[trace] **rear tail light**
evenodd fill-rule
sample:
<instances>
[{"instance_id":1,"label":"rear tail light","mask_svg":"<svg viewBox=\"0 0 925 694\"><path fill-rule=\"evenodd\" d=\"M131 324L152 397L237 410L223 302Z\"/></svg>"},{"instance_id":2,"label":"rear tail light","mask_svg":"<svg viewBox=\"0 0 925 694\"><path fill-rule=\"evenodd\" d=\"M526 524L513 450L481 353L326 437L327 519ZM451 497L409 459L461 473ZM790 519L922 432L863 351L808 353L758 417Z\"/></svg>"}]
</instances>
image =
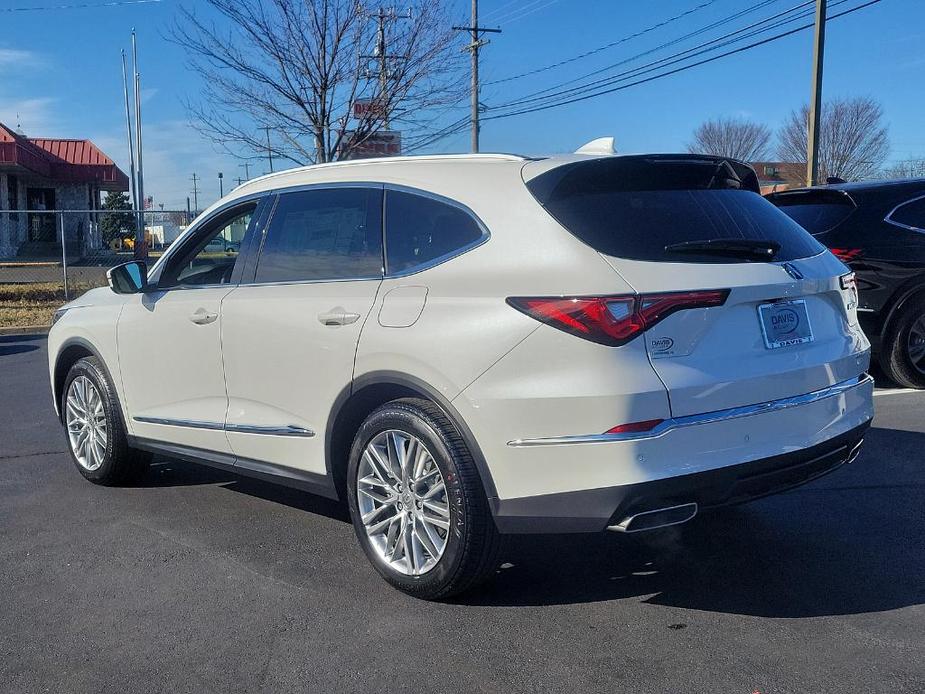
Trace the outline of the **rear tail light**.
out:
<instances>
[{"instance_id":1,"label":"rear tail light","mask_svg":"<svg viewBox=\"0 0 925 694\"><path fill-rule=\"evenodd\" d=\"M608 346L619 346L625 344L673 313L686 309L722 306L729 294L729 289L715 290L634 295L586 297L511 297L506 300L511 306L540 321L574 335Z\"/></svg>"},{"instance_id":2,"label":"rear tail light","mask_svg":"<svg viewBox=\"0 0 925 694\"><path fill-rule=\"evenodd\" d=\"M829 250L840 260L846 264L859 258L861 254L862 249L856 248L830 248Z\"/></svg>"}]
</instances>

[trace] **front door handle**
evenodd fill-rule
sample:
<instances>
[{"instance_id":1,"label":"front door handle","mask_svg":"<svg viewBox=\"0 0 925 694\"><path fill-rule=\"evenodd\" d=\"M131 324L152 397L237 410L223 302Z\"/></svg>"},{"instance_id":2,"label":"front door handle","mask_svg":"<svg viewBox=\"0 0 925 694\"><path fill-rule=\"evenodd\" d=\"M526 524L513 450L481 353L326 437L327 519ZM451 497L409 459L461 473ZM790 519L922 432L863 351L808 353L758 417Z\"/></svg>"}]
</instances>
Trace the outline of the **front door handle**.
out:
<instances>
[{"instance_id":1,"label":"front door handle","mask_svg":"<svg viewBox=\"0 0 925 694\"><path fill-rule=\"evenodd\" d=\"M189 320L194 323L200 325L208 324L214 322L218 317L218 313L208 311L203 308L199 308L189 316Z\"/></svg>"},{"instance_id":2,"label":"front door handle","mask_svg":"<svg viewBox=\"0 0 925 694\"><path fill-rule=\"evenodd\" d=\"M352 324L360 318L360 314L346 311L343 307L338 306L332 309L328 312L322 313L318 315L318 319L322 324L332 326L339 326Z\"/></svg>"}]
</instances>

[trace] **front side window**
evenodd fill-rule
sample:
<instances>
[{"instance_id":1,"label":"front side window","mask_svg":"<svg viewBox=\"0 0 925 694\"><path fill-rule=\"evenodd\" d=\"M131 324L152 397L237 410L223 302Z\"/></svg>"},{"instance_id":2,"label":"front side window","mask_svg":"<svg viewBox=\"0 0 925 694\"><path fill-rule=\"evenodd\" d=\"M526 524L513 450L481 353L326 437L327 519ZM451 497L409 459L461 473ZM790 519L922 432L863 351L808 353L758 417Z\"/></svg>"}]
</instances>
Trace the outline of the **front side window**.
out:
<instances>
[{"instance_id":1,"label":"front side window","mask_svg":"<svg viewBox=\"0 0 925 694\"><path fill-rule=\"evenodd\" d=\"M925 196L908 202L896 208L894 212L890 215L889 220L893 223L919 230L925 231Z\"/></svg>"},{"instance_id":2,"label":"front side window","mask_svg":"<svg viewBox=\"0 0 925 694\"><path fill-rule=\"evenodd\" d=\"M366 279L382 276L381 188L342 187L309 190L281 194L268 228L258 263L255 279L256 283L271 282L314 281L346 279Z\"/></svg>"},{"instance_id":3,"label":"front side window","mask_svg":"<svg viewBox=\"0 0 925 694\"><path fill-rule=\"evenodd\" d=\"M223 213L212 222L207 222L201 234L196 234L196 241L186 249L181 248L176 256L169 261L161 278L158 283L159 287L216 285L230 282L240 251L242 242L257 206L256 202Z\"/></svg>"},{"instance_id":4,"label":"front side window","mask_svg":"<svg viewBox=\"0 0 925 694\"><path fill-rule=\"evenodd\" d=\"M388 190L386 194L386 266L389 274L406 272L461 251L482 239L483 230L471 215L459 207L428 197L402 191Z\"/></svg>"}]
</instances>

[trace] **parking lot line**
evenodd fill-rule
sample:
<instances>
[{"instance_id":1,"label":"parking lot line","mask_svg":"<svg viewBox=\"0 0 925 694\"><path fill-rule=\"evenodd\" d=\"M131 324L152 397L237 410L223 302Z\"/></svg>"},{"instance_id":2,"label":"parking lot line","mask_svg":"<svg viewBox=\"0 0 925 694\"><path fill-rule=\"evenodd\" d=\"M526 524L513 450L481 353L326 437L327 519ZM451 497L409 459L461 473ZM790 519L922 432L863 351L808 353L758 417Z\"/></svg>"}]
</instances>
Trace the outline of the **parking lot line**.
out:
<instances>
[{"instance_id":1,"label":"parking lot line","mask_svg":"<svg viewBox=\"0 0 925 694\"><path fill-rule=\"evenodd\" d=\"M924 392L917 389L911 388L894 388L890 389L875 390L873 394L874 397L886 395L906 394Z\"/></svg>"}]
</instances>

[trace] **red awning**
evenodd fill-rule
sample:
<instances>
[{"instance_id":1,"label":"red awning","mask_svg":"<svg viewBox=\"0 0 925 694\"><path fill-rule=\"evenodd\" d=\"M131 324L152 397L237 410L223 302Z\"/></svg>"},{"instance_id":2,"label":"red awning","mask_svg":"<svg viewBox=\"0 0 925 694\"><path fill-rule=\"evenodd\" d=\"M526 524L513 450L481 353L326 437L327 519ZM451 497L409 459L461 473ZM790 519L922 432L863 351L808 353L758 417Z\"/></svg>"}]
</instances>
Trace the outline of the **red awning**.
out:
<instances>
[{"instance_id":1,"label":"red awning","mask_svg":"<svg viewBox=\"0 0 925 694\"><path fill-rule=\"evenodd\" d=\"M18 134L0 123L0 168L23 168L43 177L64 183L96 183L104 190L121 192L128 190L129 184L127 175L119 169L112 160L88 140L40 138L28 138Z\"/></svg>"}]
</instances>

